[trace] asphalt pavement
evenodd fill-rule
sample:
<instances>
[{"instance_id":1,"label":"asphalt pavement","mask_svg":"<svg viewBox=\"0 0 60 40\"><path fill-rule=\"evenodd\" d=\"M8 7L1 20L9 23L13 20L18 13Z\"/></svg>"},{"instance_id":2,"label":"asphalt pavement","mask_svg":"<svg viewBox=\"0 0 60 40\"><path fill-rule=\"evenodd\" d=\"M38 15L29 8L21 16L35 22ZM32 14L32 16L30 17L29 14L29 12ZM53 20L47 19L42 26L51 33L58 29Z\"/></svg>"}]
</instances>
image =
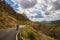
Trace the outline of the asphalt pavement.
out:
<instances>
[{"instance_id":1,"label":"asphalt pavement","mask_svg":"<svg viewBox=\"0 0 60 40\"><path fill-rule=\"evenodd\" d=\"M17 30L14 28L12 29L0 30L0 40L16 40L16 34Z\"/></svg>"},{"instance_id":2,"label":"asphalt pavement","mask_svg":"<svg viewBox=\"0 0 60 40\"><path fill-rule=\"evenodd\" d=\"M11 29L6 29L0 30L0 40L16 40L16 35L17 31L16 28L9 28ZM19 31L20 30L26 26L24 25L20 25L19 27Z\"/></svg>"}]
</instances>

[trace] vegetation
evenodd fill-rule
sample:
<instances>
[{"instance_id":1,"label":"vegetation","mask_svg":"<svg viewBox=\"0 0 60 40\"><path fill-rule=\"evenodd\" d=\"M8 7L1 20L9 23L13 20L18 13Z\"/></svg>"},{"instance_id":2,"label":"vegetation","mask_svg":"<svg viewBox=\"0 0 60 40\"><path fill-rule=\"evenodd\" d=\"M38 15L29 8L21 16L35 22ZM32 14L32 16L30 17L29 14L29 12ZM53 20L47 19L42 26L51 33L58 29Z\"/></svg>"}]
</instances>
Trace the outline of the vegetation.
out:
<instances>
[{"instance_id":1,"label":"vegetation","mask_svg":"<svg viewBox=\"0 0 60 40\"><path fill-rule=\"evenodd\" d=\"M0 29L4 29L9 28L16 27L16 23L17 23L16 19L15 19L7 14L7 12L0 12Z\"/></svg>"},{"instance_id":2,"label":"vegetation","mask_svg":"<svg viewBox=\"0 0 60 40\"><path fill-rule=\"evenodd\" d=\"M18 34L19 36L20 31L22 33L22 37L26 40L55 40L55 39L50 37L46 35L40 31L33 29L35 28L29 27L25 27L25 28L19 31ZM17 37L20 38L20 36Z\"/></svg>"},{"instance_id":3,"label":"vegetation","mask_svg":"<svg viewBox=\"0 0 60 40\"><path fill-rule=\"evenodd\" d=\"M49 24L45 23L47 24L43 23L38 23L40 24L34 24L30 26L33 27L33 28L41 31L47 35L60 40L60 31L59 33L60 29L60 24Z\"/></svg>"}]
</instances>

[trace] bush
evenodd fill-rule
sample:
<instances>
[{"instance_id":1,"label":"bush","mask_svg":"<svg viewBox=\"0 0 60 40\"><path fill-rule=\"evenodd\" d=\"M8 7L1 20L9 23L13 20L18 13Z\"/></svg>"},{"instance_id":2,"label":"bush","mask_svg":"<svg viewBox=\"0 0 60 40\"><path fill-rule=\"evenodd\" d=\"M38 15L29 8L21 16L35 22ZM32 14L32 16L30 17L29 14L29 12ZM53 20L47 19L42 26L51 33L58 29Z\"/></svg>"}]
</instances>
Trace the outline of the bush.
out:
<instances>
[{"instance_id":1,"label":"bush","mask_svg":"<svg viewBox=\"0 0 60 40\"><path fill-rule=\"evenodd\" d=\"M20 40L20 34L19 32L17 36L18 40Z\"/></svg>"},{"instance_id":2,"label":"bush","mask_svg":"<svg viewBox=\"0 0 60 40\"><path fill-rule=\"evenodd\" d=\"M30 40L35 40L34 34L32 32L28 32L28 38L30 38Z\"/></svg>"}]
</instances>

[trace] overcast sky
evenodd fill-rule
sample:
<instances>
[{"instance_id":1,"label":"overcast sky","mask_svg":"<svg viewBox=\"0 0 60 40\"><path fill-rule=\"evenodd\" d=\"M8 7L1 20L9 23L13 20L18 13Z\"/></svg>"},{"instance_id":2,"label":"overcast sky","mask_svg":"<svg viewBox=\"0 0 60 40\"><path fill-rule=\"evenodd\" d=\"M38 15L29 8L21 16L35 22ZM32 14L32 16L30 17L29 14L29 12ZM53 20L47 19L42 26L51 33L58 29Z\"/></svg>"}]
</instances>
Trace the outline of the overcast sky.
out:
<instances>
[{"instance_id":1,"label":"overcast sky","mask_svg":"<svg viewBox=\"0 0 60 40\"><path fill-rule=\"evenodd\" d=\"M7 3L11 5L12 8L13 6L13 8L16 12L21 13L19 14L25 13L29 20L30 19L32 21L40 22L45 21L51 21L60 20L59 16L60 18L60 1L58 0L5 0L6 2Z\"/></svg>"}]
</instances>

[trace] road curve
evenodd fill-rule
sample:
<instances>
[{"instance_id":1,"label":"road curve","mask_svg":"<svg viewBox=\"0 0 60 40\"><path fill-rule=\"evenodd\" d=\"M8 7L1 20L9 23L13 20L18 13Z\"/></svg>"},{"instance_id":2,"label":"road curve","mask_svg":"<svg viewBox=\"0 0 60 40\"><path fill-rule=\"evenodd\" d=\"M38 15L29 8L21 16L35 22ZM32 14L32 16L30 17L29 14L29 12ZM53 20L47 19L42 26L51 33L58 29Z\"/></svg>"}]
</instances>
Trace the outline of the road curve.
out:
<instances>
[{"instance_id":1,"label":"road curve","mask_svg":"<svg viewBox=\"0 0 60 40\"><path fill-rule=\"evenodd\" d=\"M16 28L10 28L12 29L0 30L0 40L16 40L16 35L17 31ZM23 28L25 26L19 26L19 30Z\"/></svg>"},{"instance_id":2,"label":"road curve","mask_svg":"<svg viewBox=\"0 0 60 40\"><path fill-rule=\"evenodd\" d=\"M17 33L16 29L10 29L8 30L0 30L0 40L16 40L16 31Z\"/></svg>"}]
</instances>

